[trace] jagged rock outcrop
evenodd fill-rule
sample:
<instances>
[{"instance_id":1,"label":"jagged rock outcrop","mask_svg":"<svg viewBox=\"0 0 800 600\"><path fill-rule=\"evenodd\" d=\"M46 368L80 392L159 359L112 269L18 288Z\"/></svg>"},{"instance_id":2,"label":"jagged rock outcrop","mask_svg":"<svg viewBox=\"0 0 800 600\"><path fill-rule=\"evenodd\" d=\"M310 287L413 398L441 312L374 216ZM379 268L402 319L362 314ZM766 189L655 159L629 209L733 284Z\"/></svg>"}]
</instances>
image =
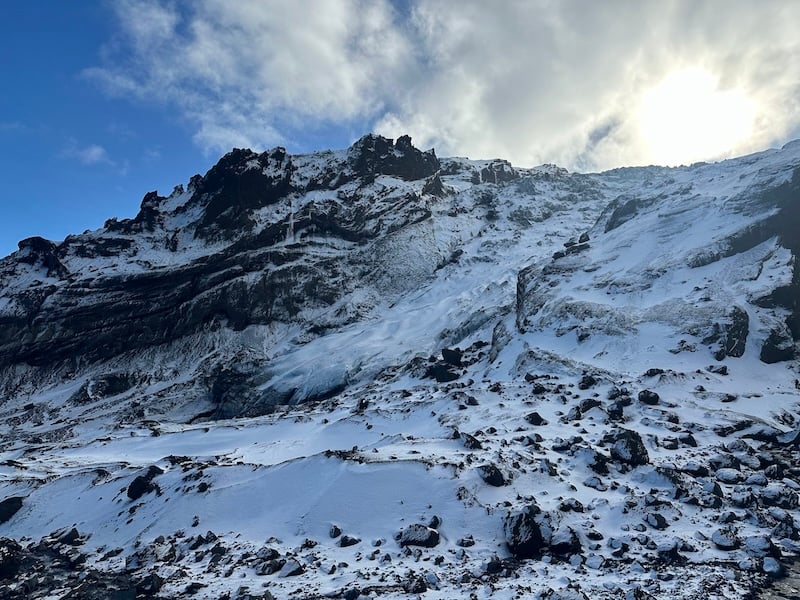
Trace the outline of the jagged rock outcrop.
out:
<instances>
[{"instance_id":1,"label":"jagged rock outcrop","mask_svg":"<svg viewBox=\"0 0 800 600\"><path fill-rule=\"evenodd\" d=\"M381 201L359 188L383 174L421 183L440 169L434 151L422 152L413 147L408 135L393 141L371 134L354 143L345 159L308 160L299 164L280 147L260 154L240 148L228 153L202 177L194 176L187 189L167 198L152 192L144 196L139 214L133 219L109 222L104 230L92 234L69 237L59 245L37 237L21 241L19 252L4 260L3 272L12 279L21 264L44 270L47 277L59 280L37 287L5 292L12 305L0 314L0 365L22 363L44 366L70 359L104 360L133 349L157 345L195 333L212 321L220 321L237 331L253 324L294 321L302 311L331 306L359 283L353 277L354 269L369 274L370 261L361 247L431 216L423 197L406 188L382 186ZM92 259L108 258L119 264L130 262L134 268L110 269L90 278L86 273L68 273L69 257ZM324 169L337 168L336 196L323 198L305 196L305 189ZM353 249L330 258L324 251L309 262L321 236L331 245L339 240ZM153 254L175 254L157 265ZM260 214L272 210L272 217L260 224ZM184 238L184 248L177 248L177 238Z\"/></svg>"}]
</instances>

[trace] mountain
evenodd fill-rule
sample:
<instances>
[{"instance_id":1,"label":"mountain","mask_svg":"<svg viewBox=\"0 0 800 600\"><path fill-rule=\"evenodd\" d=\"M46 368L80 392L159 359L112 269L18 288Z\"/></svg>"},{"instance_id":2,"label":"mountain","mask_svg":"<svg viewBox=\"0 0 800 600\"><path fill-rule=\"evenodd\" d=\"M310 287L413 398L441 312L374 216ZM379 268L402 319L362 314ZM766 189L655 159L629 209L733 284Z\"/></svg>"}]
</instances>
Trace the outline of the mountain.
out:
<instances>
[{"instance_id":1,"label":"mountain","mask_svg":"<svg viewBox=\"0 0 800 600\"><path fill-rule=\"evenodd\" d=\"M346 150L292 156L280 147L261 154L238 148L167 196L147 193L136 216L57 242L31 237L0 262L0 593L9 598L79 597L320 598L386 597L699 598L778 594L800 545L798 367L800 331L800 142L742 158L681 168L643 167L580 175L551 165L522 170L503 160L445 159L414 147L407 136L392 140L368 134Z\"/></svg>"}]
</instances>

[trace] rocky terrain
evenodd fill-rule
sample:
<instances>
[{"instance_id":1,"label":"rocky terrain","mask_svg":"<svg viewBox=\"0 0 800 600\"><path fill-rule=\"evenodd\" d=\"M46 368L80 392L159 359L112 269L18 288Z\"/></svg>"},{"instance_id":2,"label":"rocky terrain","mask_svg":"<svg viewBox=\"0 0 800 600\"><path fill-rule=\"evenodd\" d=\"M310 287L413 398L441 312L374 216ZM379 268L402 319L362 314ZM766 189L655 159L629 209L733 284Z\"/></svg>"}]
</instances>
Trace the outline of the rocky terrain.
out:
<instances>
[{"instance_id":1,"label":"rocky terrain","mask_svg":"<svg viewBox=\"0 0 800 600\"><path fill-rule=\"evenodd\" d=\"M676 168L648 167L578 175L551 165L521 170L502 160L443 158L414 148L410 140L365 136L347 150L292 156L280 148L259 154L238 148L167 196L148 192L137 216L56 243L31 237L0 265L0 596L11 598L673 598L792 597L800 538L799 396L800 282L800 143L725 162Z\"/></svg>"}]
</instances>

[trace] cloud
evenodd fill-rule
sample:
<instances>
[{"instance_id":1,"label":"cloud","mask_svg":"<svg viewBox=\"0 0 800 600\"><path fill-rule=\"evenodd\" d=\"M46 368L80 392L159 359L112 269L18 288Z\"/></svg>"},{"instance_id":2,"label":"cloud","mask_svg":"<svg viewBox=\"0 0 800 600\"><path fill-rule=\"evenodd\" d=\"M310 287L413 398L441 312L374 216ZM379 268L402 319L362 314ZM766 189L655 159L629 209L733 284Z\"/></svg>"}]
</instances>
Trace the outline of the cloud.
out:
<instances>
[{"instance_id":1,"label":"cloud","mask_svg":"<svg viewBox=\"0 0 800 600\"><path fill-rule=\"evenodd\" d=\"M666 156L646 134L640 120L648 93L677 71L699 69L713 76L719 98L741 95L754 107L748 136L710 151L718 156L697 156L687 139L686 161L752 151L783 141L800 126L800 48L793 25L800 21L800 2L731 0L651 2L562 0L485 2L481 0L293 0L197 0L191 3L150 0L126 0L115 4L121 35L102 66L85 71L111 93L176 108L194 129L194 142L212 153L226 150L233 145L261 148L280 143L298 149L325 130L373 130L392 136L410 132L419 146L436 146L438 153L486 157L503 156L522 166L550 162L585 170L646 163Z\"/></svg>"},{"instance_id":2,"label":"cloud","mask_svg":"<svg viewBox=\"0 0 800 600\"><path fill-rule=\"evenodd\" d=\"M387 1L348 0L240 1L202 0L183 6L151 0L127 0L115 5L123 34L122 49L105 67L86 69L86 75L100 82L111 93L176 106L194 127L197 144L219 151L234 145L257 147L285 142L290 134L312 127L349 122L380 114L385 102L384 91L391 85L391 78L403 71L409 44L393 20L394 10Z\"/></svg>"},{"instance_id":3,"label":"cloud","mask_svg":"<svg viewBox=\"0 0 800 600\"><path fill-rule=\"evenodd\" d=\"M70 141L67 147L61 153L62 157L76 160L85 165L90 166L100 164L114 165L115 163L110 158L105 148L97 144L90 144L86 146L80 146L74 141Z\"/></svg>"}]
</instances>

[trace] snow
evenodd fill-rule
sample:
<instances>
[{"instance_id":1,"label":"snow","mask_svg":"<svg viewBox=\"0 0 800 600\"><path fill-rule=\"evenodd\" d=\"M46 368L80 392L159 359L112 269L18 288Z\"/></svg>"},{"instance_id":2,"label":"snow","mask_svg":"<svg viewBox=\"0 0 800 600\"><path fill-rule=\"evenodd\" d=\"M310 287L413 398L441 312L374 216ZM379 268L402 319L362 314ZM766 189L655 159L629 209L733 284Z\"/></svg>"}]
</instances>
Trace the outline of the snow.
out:
<instances>
[{"instance_id":1,"label":"snow","mask_svg":"<svg viewBox=\"0 0 800 600\"><path fill-rule=\"evenodd\" d=\"M393 585L382 597L405 597L410 572L427 582L426 598L509 598L579 585L591 598L613 598L640 587L659 597L740 596L757 573L779 574L782 564L770 555L751 565L750 555L764 556L774 526L797 518L795 474L776 481L765 476L755 453L762 448L746 432L791 430L798 426L797 363L765 364L758 359L759 348L781 313L751 302L790 282L793 257L775 238L726 257L726 239L774 213L774 208L747 201L766 185L785 183L800 164L800 144L740 159L696 167L623 169L601 174L570 174L551 166L519 171L521 179L502 185L469 183L490 161L444 160L462 171L441 178L455 195L420 200L432 218L391 230L425 183L380 176L370 186L380 241L367 248L310 231L278 246L303 243L302 264L341 256L355 284L331 306L307 308L298 318L327 326L322 333L310 333L301 321L205 330L175 343L44 375L34 369L4 369L1 382L8 398L0 408L0 497L26 496L22 510L0 528L0 536L36 540L73 524L84 535L91 565L106 569L130 559L165 576L169 593L178 593L187 580L165 561L147 558L173 544L186 555L179 566L212 595L266 582L276 596L337 594L350 586ZM154 232L131 236L131 250L103 258L64 257L72 282L164 270L205 258L233 242L197 242L186 229L201 213L180 190L163 202L164 220ZM203 369L221 356L232 364L249 359L264 361L260 391L293 392L297 400L344 388L325 400L277 408L272 415L217 421L197 417L212 408ZM569 560L524 561L512 568L503 532L504 518L532 500L553 519L557 542L577 532L583 551ZM728 375L708 371L716 362L697 331L736 305L745 308L751 325L744 356L725 359ZM147 374L129 391L79 407L68 400L85 381L117 370ZM314 191L255 211L256 230L340 200L333 191ZM15 314L15 293L35 285L65 285L32 266L5 260L0 315ZM232 577L222 577L205 558L194 562L187 538L210 530L230 549ZM423 375L431 357L454 345L465 351L466 361L453 384L437 384ZM293 157L296 183L346 163L345 151ZM738 467L709 468L709 476L689 476L737 440L750 444ZM628 445L607 439L621 428L638 431L650 457L648 465L632 466ZM642 200L636 216L606 232L607 206L620 197ZM268 545L288 560L274 575L259 575L249 558ZM153 464L166 471L154 478L157 490L131 502L126 486ZM632 392L621 423L608 419L609 393L616 387ZM755 506L759 517L748 518L732 500L745 491L784 508ZM435 516L441 541L431 550L405 546L425 533ZM489 487L480 476L479 465L497 465L509 485ZM588 248L555 260L552 255L588 231ZM690 566L658 564L657 552L677 548ZM724 511L733 512L742 548L735 548L733 531L716 522ZM344 548L329 535L332 524L362 541ZM637 402L635 392L647 388L660 395L655 407ZM530 308L522 331L517 328L520 292ZM599 382L586 391L577 387L583 373L592 373ZM123 548L117 563L101 560L102 550ZM750 427L722 437L718 431L751 419ZM699 503L675 497L677 479ZM474 436L482 449L468 450L458 433ZM536 395L525 375L536 376L547 391ZM698 445L664 442L690 432ZM75 238L76 244L106 236L101 229ZM524 419L534 409L547 423L536 427ZM494 558L505 562L500 575L485 573ZM717 485L723 494L719 510L709 507ZM575 411L587 399L599 399L600 407ZM163 239L176 233L177 250L167 250ZM471 535L476 545L462 549L457 541ZM607 474L597 467L598 456L610 460ZM530 279L521 283L518 274L529 267ZM613 553L628 546L624 561ZM663 373L645 377L654 366Z\"/></svg>"}]
</instances>

